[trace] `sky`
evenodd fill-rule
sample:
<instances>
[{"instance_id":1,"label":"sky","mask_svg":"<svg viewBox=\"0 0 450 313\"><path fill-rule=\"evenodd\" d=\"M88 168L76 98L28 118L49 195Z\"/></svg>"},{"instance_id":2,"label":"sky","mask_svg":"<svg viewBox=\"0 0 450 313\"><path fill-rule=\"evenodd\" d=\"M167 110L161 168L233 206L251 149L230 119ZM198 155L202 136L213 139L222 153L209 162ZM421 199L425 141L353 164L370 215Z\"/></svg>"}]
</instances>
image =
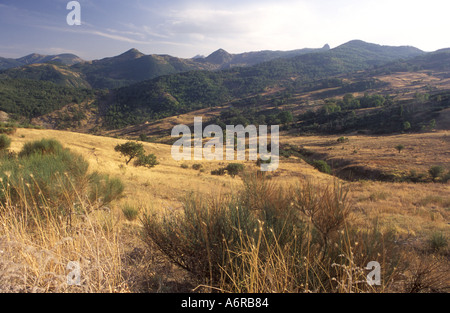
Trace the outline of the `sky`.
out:
<instances>
[{"instance_id":1,"label":"sky","mask_svg":"<svg viewBox=\"0 0 450 313\"><path fill-rule=\"evenodd\" d=\"M0 57L16 58L35 53L50 55L65 53L73 53L86 60L91 60L118 55L134 47L146 54L165 54L185 58L209 54L220 48L232 53L266 50L291 50L305 48L319 48L328 43L332 48L356 39L383 45L399 46L404 45L414 46L425 51L432 51L450 47L450 17L450 1L446 0L244 0L129 0L125 1L111 0L79 0L81 11L81 25L67 25L67 15L73 11L67 9L68 0L0 0Z\"/></svg>"}]
</instances>

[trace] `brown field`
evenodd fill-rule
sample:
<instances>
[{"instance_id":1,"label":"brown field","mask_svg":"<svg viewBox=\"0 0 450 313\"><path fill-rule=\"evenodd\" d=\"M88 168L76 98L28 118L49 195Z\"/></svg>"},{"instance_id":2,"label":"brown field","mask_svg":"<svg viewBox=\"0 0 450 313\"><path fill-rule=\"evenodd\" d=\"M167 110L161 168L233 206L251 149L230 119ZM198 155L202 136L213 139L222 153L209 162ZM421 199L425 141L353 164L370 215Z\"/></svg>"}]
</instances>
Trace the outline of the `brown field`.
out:
<instances>
[{"instance_id":1,"label":"brown field","mask_svg":"<svg viewBox=\"0 0 450 313\"><path fill-rule=\"evenodd\" d=\"M181 205L181 201L187 193L194 192L215 197L219 195L237 192L242 184L240 177L212 176L209 171L223 166L228 162L184 161L178 162L173 160L170 153L171 146L151 143L143 143L147 153L155 153L160 164L151 169L126 166L123 158L113 148L124 140L63 131L19 129L12 137L12 150L19 151L25 142L46 138L54 138L73 151L81 154L90 162L90 170L96 170L120 177L126 185L124 198L114 203L99 217L111 219L115 236L103 245L115 252L107 257L118 277L105 286L94 286L89 291L127 292L144 290L166 292L186 291L180 284L185 274L165 261L155 251L148 251L139 238L140 224L138 220L130 222L125 219L121 210L126 205L138 206L141 216L148 209L178 209ZM400 242L413 247L424 247L433 233L440 232L450 239L450 184L434 183L397 183L360 180L355 182L343 182L349 187L352 207L351 222L362 227L371 227L376 220L383 230L393 230ZM375 137L371 136L349 136L349 142L341 145L335 144L337 137L303 137L299 138L283 137L280 142L303 146L325 156L332 163L344 159L347 163L397 173L412 169L426 171L432 165L441 165L450 170L450 131L420 134ZM331 185L337 178L319 172L300 159L292 157L288 159L281 159L279 170L270 174L273 182L288 187L307 180ZM401 154L393 148L398 144L403 144L406 148ZM32 245L32 240L23 234L22 244ZM203 171L191 169L194 163L202 163ZM246 168L257 169L255 162L245 162ZM60 239L49 239L48 246L54 247ZM8 234L4 228L0 228L0 239ZM102 268L105 276L112 267ZM85 237L83 242L89 242L95 238ZM90 257L105 247L98 247ZM181 164L187 164L190 168L182 169ZM103 234L103 240L111 238ZM24 262L32 262L30 256ZM35 259L32 266L37 267ZM61 257L67 252L61 251ZM64 272L64 267L58 270Z\"/></svg>"}]
</instances>

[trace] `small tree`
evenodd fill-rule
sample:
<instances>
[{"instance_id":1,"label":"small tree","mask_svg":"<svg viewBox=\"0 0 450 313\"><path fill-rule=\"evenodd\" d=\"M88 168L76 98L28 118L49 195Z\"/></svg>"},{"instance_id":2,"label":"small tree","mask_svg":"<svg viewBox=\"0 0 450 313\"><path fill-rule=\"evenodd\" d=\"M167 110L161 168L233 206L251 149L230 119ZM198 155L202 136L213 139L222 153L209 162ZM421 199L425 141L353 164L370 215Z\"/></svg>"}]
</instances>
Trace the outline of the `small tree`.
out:
<instances>
[{"instance_id":1,"label":"small tree","mask_svg":"<svg viewBox=\"0 0 450 313\"><path fill-rule=\"evenodd\" d=\"M432 166L428 171L431 176L433 180L434 181L442 175L444 171L443 167L439 166Z\"/></svg>"},{"instance_id":2,"label":"small tree","mask_svg":"<svg viewBox=\"0 0 450 313\"><path fill-rule=\"evenodd\" d=\"M144 155L144 148L142 144L136 142L130 141L124 144L120 144L115 147L115 152L120 152L123 156L127 158L126 163L128 165L132 159Z\"/></svg>"},{"instance_id":3,"label":"small tree","mask_svg":"<svg viewBox=\"0 0 450 313\"><path fill-rule=\"evenodd\" d=\"M400 154L402 150L404 150L405 147L403 146L405 145L400 144L395 147L399 152Z\"/></svg>"}]
</instances>

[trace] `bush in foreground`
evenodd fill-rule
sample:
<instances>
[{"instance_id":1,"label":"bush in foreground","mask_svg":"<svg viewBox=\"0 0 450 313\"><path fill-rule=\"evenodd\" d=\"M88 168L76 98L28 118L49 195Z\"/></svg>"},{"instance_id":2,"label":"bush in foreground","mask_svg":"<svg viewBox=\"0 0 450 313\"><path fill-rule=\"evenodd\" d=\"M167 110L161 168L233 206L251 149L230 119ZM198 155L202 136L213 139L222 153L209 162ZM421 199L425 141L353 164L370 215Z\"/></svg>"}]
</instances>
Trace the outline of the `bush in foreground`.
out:
<instances>
[{"instance_id":1,"label":"bush in foreground","mask_svg":"<svg viewBox=\"0 0 450 313\"><path fill-rule=\"evenodd\" d=\"M97 173L88 174L89 164L82 156L64 148L57 140L44 140L26 143L16 159L3 155L0 166L0 176L2 183L0 193L0 201L5 205L9 203L24 209L33 206L44 213L50 211L69 217L75 204L82 206L89 202L93 205L102 206L121 196L124 187L120 180Z\"/></svg>"},{"instance_id":2,"label":"bush in foreground","mask_svg":"<svg viewBox=\"0 0 450 313\"><path fill-rule=\"evenodd\" d=\"M391 237L382 234L376 229L358 230L347 227L348 205L345 188L338 184L334 186L323 186L310 183L291 189L280 188L259 176L249 175L244 178L244 187L237 195L208 200L192 194L185 200L182 214L173 211L147 213L142 219L144 240L149 246L158 248L174 263L194 274L199 280L217 290L242 293L277 292L303 292L307 291L326 292L342 291L349 292L373 290L365 281L366 272L363 268L369 261L378 260L382 265L386 286L390 281L396 264L396 255L391 246Z\"/></svg>"}]
</instances>

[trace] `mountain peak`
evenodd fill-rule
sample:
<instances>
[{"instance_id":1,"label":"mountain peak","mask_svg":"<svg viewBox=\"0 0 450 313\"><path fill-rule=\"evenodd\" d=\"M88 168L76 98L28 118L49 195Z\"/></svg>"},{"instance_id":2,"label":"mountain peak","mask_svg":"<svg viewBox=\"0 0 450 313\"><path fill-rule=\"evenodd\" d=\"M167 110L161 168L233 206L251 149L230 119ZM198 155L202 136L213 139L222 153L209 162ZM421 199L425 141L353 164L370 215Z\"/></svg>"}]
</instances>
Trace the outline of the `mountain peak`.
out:
<instances>
[{"instance_id":1,"label":"mountain peak","mask_svg":"<svg viewBox=\"0 0 450 313\"><path fill-rule=\"evenodd\" d=\"M205 59L208 63L217 64L224 64L229 62L232 60L233 56L223 49L218 49L218 50L212 53L212 54L205 58Z\"/></svg>"},{"instance_id":2,"label":"mountain peak","mask_svg":"<svg viewBox=\"0 0 450 313\"><path fill-rule=\"evenodd\" d=\"M134 48L131 49L122 54L117 57L118 58L125 60L127 60L136 59L141 57L145 55L138 50Z\"/></svg>"}]
</instances>

